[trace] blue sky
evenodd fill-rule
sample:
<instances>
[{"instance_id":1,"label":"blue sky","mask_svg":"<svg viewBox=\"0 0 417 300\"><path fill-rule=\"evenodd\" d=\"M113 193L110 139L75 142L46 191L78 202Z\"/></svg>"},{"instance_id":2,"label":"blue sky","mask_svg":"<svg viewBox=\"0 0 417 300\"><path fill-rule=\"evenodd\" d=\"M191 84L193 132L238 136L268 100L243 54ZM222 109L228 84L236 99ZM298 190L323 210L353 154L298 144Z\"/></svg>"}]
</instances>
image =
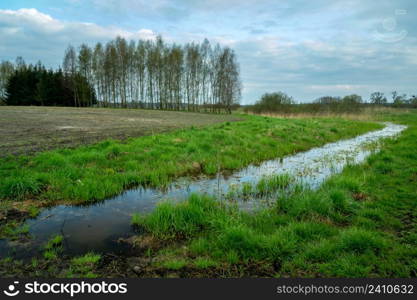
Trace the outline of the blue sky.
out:
<instances>
[{"instance_id":1,"label":"blue sky","mask_svg":"<svg viewBox=\"0 0 417 300\"><path fill-rule=\"evenodd\" d=\"M371 92L378 91L389 93L393 90L409 94L417 94L417 0L388 1L354 0L337 1L325 0L295 0L289 1L267 0L118 0L46 0L42 1L2 0L0 4L0 60L14 60L16 56L23 56L28 63L40 60L49 66L57 67L61 62L64 51L68 44L77 46L84 42L92 44L98 41L106 41L120 35L130 39L151 39L160 33L167 41L181 43L208 39L213 43L217 42L232 47L236 52L240 63L243 86L243 103L254 103L264 92L284 91L300 102L307 102L324 95L340 96L355 93L362 95L367 100Z\"/></svg>"}]
</instances>

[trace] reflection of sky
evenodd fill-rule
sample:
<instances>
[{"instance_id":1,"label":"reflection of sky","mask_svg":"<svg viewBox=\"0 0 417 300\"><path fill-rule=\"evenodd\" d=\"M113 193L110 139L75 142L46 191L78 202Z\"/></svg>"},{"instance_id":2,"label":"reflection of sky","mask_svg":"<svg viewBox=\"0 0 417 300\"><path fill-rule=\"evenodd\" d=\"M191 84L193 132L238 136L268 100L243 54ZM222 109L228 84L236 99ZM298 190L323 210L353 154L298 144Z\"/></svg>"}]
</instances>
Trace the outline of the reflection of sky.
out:
<instances>
[{"instance_id":1,"label":"reflection of sky","mask_svg":"<svg viewBox=\"0 0 417 300\"><path fill-rule=\"evenodd\" d=\"M365 134L352 139L331 143L319 148L314 148L308 151L285 157L281 160L273 160L267 161L258 166L250 166L229 176L219 176L213 179L204 178L194 181L182 179L175 183L165 192L159 190L142 188L130 190L118 196L91 206L58 206L44 211L35 219L27 222L30 227L30 232L34 236L35 246L43 245L53 234L61 234L65 237L67 252L74 254L79 254L88 251L117 251L121 246L115 242L119 237L128 236L132 231L130 223L132 213L143 213L151 211L158 201L165 199L183 200L192 193L205 193L216 196L226 195L230 188L248 182L255 184L264 176L275 174L289 174L313 188L317 188L322 182L332 174L340 172L347 163L360 163L370 154L370 150L364 150L364 145L396 134L403 130L404 126L391 124L381 130ZM246 207L257 206L258 199L241 204ZM0 252L5 255L4 242L0 243ZM22 251L23 255L28 252Z\"/></svg>"},{"instance_id":2,"label":"reflection of sky","mask_svg":"<svg viewBox=\"0 0 417 300\"><path fill-rule=\"evenodd\" d=\"M105 41L118 35L131 39L152 38L157 34L162 34L167 40L180 43L207 39L234 47L240 60L244 88L243 99L246 104L252 102L265 92L281 90L290 94L300 101L308 101L327 94L338 96L356 92L367 99L370 93L378 90L388 93L395 89L402 93L415 93L415 70L417 63L417 22L416 14L417 2L413 0L347 1L317 0L313 1L303 0L284 1L268 0L150 0L75 0L57 1L1 0L0 5L0 59L13 59L19 54L32 63L40 59L51 67L60 64L66 46L70 43L77 46L83 42L91 43ZM35 8L32 10L19 10L23 8Z\"/></svg>"}]
</instances>

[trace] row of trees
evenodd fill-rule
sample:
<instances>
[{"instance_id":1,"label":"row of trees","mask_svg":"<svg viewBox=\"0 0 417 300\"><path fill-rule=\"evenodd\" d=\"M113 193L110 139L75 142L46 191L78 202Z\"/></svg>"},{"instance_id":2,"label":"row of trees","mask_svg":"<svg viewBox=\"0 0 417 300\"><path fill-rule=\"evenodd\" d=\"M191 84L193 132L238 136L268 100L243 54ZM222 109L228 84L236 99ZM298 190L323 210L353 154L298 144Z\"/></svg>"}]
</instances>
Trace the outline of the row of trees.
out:
<instances>
[{"instance_id":1,"label":"row of trees","mask_svg":"<svg viewBox=\"0 0 417 300\"><path fill-rule=\"evenodd\" d=\"M413 94L410 98L405 94L400 95L397 91L393 91L392 93L391 91L391 102L393 106L410 106L417 107L417 96ZM379 92L375 92L371 94L370 101L371 104L382 105L386 105L389 103L387 97L385 97L384 93Z\"/></svg>"},{"instance_id":2,"label":"row of trees","mask_svg":"<svg viewBox=\"0 0 417 300\"><path fill-rule=\"evenodd\" d=\"M21 58L16 59L16 63L4 62L0 63L0 99L9 104L60 105L85 106L98 105L108 107L138 107L142 108L197 111L202 110L218 112L223 109L230 112L233 105L238 104L241 96L241 85L237 60L234 51L227 47L222 47L217 44L213 48L207 40L200 44L190 43L183 46L165 43L160 36L154 41L128 41L120 37L105 44L98 43L93 47L83 44L77 49L70 45L65 52L62 68L56 71L46 70L40 63L35 66L27 66ZM53 90L57 84L59 82L58 86L65 87L68 92L61 102L55 99L56 92L46 92L45 89ZM29 90L38 92L31 97L26 97L19 102L17 96L28 95ZM17 93L17 87L20 85L24 91ZM69 105L68 98L73 98Z\"/></svg>"},{"instance_id":3,"label":"row of trees","mask_svg":"<svg viewBox=\"0 0 417 300\"><path fill-rule=\"evenodd\" d=\"M183 46L165 43L160 36L154 41L128 41L123 38L119 37L105 44L98 43L92 48L83 43L78 50L71 46L66 50L63 65L63 71L67 74L81 73L94 88L100 104L104 106L136 107L157 109L186 110L197 111L202 109L216 111L224 109L230 112L232 105L239 103L241 94L241 84L239 76L239 68L234 51L227 47L222 48L218 44L213 48L207 40L200 44L190 43Z\"/></svg>"},{"instance_id":4,"label":"row of trees","mask_svg":"<svg viewBox=\"0 0 417 300\"><path fill-rule=\"evenodd\" d=\"M370 99L369 103L364 102L361 96L353 94L342 97L325 96L317 99L312 103L296 104L293 98L282 92L268 93L264 94L253 106L247 106L245 110L257 113L273 112L286 113L301 113L305 112L322 113L330 112L334 113L357 112L367 105L382 105L396 107L412 107L417 108L417 97L412 95L409 99L406 94L400 95L395 91L391 93L392 97L392 101L389 103L383 93L379 92L372 93Z\"/></svg>"},{"instance_id":5,"label":"row of trees","mask_svg":"<svg viewBox=\"0 0 417 300\"><path fill-rule=\"evenodd\" d=\"M328 111L335 112L356 111L360 109L360 104L363 103L361 96L353 94L341 98L328 96L322 97L309 104L296 104L293 98L282 92L277 92L273 93L266 93L252 106L247 109L255 113L272 112L300 112L307 111L320 112Z\"/></svg>"},{"instance_id":6,"label":"row of trees","mask_svg":"<svg viewBox=\"0 0 417 300\"><path fill-rule=\"evenodd\" d=\"M341 98L342 97L334 97L328 96L319 98L315 101L316 103L327 104L338 103L343 102L353 104L363 104L386 105L396 106L401 105L411 105L417 106L417 96L413 95L409 97L405 94L400 95L397 91L391 92L391 96L390 100L386 97L384 93L380 92L375 92L371 94L368 102L364 101L361 96L355 94L346 96Z\"/></svg>"},{"instance_id":7,"label":"row of trees","mask_svg":"<svg viewBox=\"0 0 417 300\"><path fill-rule=\"evenodd\" d=\"M4 62L0 64L0 69L8 72L2 72L0 77L1 81L0 96L7 105L29 105L52 106L90 106L97 103L94 90L84 77L80 73L66 74L60 69L56 71L52 70L47 70L40 62L36 65L26 65L22 58L18 58L15 65L9 62Z\"/></svg>"}]
</instances>

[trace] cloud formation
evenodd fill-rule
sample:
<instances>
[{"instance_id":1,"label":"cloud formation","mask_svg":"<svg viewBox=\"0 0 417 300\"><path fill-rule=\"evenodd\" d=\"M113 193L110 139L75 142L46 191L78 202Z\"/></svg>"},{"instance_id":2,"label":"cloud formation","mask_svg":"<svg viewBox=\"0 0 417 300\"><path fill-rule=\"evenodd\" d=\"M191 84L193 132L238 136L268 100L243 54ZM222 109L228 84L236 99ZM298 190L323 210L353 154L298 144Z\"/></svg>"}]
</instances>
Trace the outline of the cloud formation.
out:
<instances>
[{"instance_id":1,"label":"cloud formation","mask_svg":"<svg viewBox=\"0 0 417 300\"><path fill-rule=\"evenodd\" d=\"M0 39L4 41L0 47L0 55L1 59L10 60L14 60L17 56L21 56L31 62L35 62L39 59L47 65L57 67L61 62L65 48L70 44L78 46L82 43L94 43L100 41L106 41L117 36L122 36L128 39L154 39L156 35L151 29L142 28L135 31L130 31L114 26L100 26L94 23L82 22L72 22L62 21L55 19L49 15L32 8L30 9L23 8L16 10L0 10Z\"/></svg>"},{"instance_id":2,"label":"cloud formation","mask_svg":"<svg viewBox=\"0 0 417 300\"><path fill-rule=\"evenodd\" d=\"M62 2L46 0L34 8L21 8L35 5L30 1L17 0L4 2L0 6L0 59L14 60L15 56L23 56L28 62L35 62L39 59L53 67L60 64L65 49L68 44L77 46L84 42L91 44L99 41L104 42L119 35L129 39L153 39L158 34L162 34L168 41L181 43L208 39L213 43L217 42L234 48L240 63L244 89L243 103L255 102L263 93L281 90L290 94L300 101L309 101L323 95L341 96L350 93L359 93L366 99L372 91L378 90L387 93L395 89L402 93L416 94L417 38L416 4L414 0L367 2L357 0L341 1L318 0L314 1L232 0L228 1L214 0L156 0L152 1L110 0L69 0Z\"/></svg>"}]
</instances>

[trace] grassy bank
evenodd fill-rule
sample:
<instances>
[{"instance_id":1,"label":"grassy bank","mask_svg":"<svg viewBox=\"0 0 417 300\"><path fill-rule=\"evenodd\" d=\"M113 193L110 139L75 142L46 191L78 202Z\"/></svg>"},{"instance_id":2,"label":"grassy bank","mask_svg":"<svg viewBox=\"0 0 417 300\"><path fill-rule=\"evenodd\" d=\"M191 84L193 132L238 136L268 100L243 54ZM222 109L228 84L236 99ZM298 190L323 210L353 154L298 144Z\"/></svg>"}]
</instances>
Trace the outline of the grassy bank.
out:
<instances>
[{"instance_id":1,"label":"grassy bank","mask_svg":"<svg viewBox=\"0 0 417 300\"><path fill-rule=\"evenodd\" d=\"M61 202L79 203L103 199L116 194L130 187L141 185L148 185L158 187L165 186L175 177L202 173L208 175L214 174L220 170L234 170L250 164L304 150L343 138L351 137L382 126L377 124L368 122L354 122L337 119L318 119L286 120L251 116L240 122L228 122L201 128L186 129L164 134L160 134L133 139L123 142L109 140L93 145L80 147L75 149L64 149L45 152L29 157L23 156L0 159L0 197L4 205L8 201L31 200L39 203L50 204Z\"/></svg>"},{"instance_id":2,"label":"grassy bank","mask_svg":"<svg viewBox=\"0 0 417 300\"><path fill-rule=\"evenodd\" d=\"M162 203L152 214L145 216L135 216L135 225L144 227L150 236L159 247L149 248L153 258L148 264L143 266L145 276L208 276L215 277L244 276L359 277L417 277L417 152L417 113L399 115L386 115L382 117L410 126L397 140L386 140L382 151L369 157L363 165L346 167L342 174L335 175L316 191L297 189L289 195L277 198L273 207L256 213L246 213L206 197L195 195L182 204ZM138 238L138 244L143 243L143 238Z\"/></svg>"}]
</instances>

